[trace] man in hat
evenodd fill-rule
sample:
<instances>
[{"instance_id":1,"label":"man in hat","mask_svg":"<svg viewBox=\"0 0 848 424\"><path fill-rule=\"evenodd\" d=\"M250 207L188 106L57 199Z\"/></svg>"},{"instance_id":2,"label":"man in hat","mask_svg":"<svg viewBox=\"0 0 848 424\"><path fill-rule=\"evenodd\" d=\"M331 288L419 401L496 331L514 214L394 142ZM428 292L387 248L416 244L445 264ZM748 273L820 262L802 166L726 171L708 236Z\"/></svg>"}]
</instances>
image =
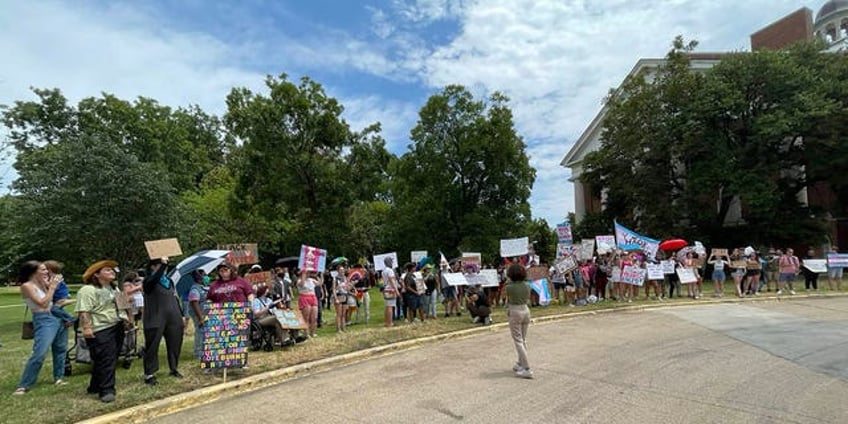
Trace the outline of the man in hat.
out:
<instances>
[{"instance_id":1,"label":"man in hat","mask_svg":"<svg viewBox=\"0 0 848 424\"><path fill-rule=\"evenodd\" d=\"M105 403L114 402L116 393L115 388L115 372L124 335L125 311L118 310L115 300L116 289L111 285L116 278L117 261L103 260L90 265L82 277L86 285L79 289L76 310L78 314L83 336L87 341L92 361L91 379L86 392L98 395L100 400Z\"/></svg>"},{"instance_id":2,"label":"man in hat","mask_svg":"<svg viewBox=\"0 0 848 424\"><path fill-rule=\"evenodd\" d=\"M177 294L175 286L166 273L168 258L149 260L145 279L142 284L144 295L145 310L143 321L145 339L144 358L144 382L148 385L158 385L155 375L159 368L159 346L164 335L170 375L177 378L183 378L177 369L183 340L184 326L182 304Z\"/></svg>"}]
</instances>

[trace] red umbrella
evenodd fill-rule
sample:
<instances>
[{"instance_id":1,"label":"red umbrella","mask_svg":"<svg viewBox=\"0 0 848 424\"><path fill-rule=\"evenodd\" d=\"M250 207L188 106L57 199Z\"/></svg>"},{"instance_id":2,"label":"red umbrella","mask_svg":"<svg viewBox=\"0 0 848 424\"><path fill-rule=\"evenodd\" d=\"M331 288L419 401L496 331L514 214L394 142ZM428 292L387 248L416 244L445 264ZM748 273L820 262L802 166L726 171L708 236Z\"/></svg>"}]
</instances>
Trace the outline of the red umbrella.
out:
<instances>
[{"instance_id":1,"label":"red umbrella","mask_svg":"<svg viewBox=\"0 0 848 424\"><path fill-rule=\"evenodd\" d=\"M672 251L683 248L689 244L685 240L681 239L669 239L664 241L659 244L659 249L666 251Z\"/></svg>"}]
</instances>

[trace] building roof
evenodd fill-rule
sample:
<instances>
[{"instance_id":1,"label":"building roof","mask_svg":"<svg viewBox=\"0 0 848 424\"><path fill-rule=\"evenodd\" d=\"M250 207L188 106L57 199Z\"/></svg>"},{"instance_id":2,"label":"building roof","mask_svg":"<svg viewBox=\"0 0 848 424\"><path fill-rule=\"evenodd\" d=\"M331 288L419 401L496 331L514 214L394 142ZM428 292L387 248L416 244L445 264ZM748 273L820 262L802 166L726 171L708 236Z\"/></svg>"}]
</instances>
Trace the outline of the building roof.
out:
<instances>
[{"instance_id":1,"label":"building roof","mask_svg":"<svg viewBox=\"0 0 848 424\"><path fill-rule=\"evenodd\" d=\"M830 0L821 7L816 15L815 21L817 23L821 20L826 18L830 15L839 11L848 10L848 0Z\"/></svg>"}]
</instances>

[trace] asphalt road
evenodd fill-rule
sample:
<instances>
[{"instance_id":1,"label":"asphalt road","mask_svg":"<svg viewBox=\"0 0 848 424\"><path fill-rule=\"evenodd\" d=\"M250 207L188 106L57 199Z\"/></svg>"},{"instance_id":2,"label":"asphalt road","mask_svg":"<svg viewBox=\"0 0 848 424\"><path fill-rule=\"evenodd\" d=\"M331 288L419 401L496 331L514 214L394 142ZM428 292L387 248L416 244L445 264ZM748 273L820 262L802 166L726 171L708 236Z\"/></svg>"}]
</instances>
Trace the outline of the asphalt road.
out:
<instances>
[{"instance_id":1,"label":"asphalt road","mask_svg":"<svg viewBox=\"0 0 848 424\"><path fill-rule=\"evenodd\" d=\"M535 380L516 379L510 369L516 357L507 330L416 349L313 375L157 419L158 423L218 422L369 423L844 423L848 422L848 297L775 302L702 305L600 315L531 326L528 339L530 360Z\"/></svg>"}]
</instances>

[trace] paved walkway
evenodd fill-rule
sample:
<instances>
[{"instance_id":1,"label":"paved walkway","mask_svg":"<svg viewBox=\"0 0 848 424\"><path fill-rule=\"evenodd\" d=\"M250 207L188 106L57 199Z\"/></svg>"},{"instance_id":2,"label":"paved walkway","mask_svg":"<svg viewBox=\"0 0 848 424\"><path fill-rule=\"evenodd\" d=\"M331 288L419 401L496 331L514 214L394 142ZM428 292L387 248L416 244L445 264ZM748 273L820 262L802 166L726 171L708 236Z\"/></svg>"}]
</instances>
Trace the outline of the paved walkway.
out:
<instances>
[{"instance_id":1,"label":"paved walkway","mask_svg":"<svg viewBox=\"0 0 848 424\"><path fill-rule=\"evenodd\" d=\"M215 422L379 423L394 422L458 423L652 423L848 423L848 297L773 302L705 305L600 315L531 326L529 338L530 357L536 380L517 380L510 369L516 357L506 330L459 340L452 340L294 380L153 420L158 423Z\"/></svg>"}]
</instances>

